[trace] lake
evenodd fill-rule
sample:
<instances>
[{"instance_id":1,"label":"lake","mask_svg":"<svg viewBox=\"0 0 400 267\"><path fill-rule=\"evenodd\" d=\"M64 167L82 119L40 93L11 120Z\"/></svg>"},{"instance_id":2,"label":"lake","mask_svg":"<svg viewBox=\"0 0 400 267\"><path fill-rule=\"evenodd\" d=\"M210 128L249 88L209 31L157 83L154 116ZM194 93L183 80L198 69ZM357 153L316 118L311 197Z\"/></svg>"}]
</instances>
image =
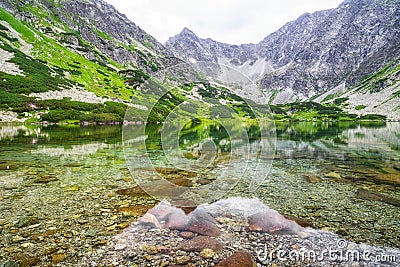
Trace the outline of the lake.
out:
<instances>
[{"instance_id":1,"label":"lake","mask_svg":"<svg viewBox=\"0 0 400 267\"><path fill-rule=\"evenodd\" d=\"M174 195L189 195L196 204L204 200L212 200L225 196L258 197L269 206L288 217L316 228L332 231L348 239L376 245L400 248L399 204L400 200L400 122L276 122L272 130L264 137L259 127L249 124L227 127L211 122L194 121L182 126L179 132L163 131L163 125L129 125L127 132L120 126L24 126L0 125L0 245L0 264L14 260L39 261L43 264L76 263L80 258L106 242L158 202L138 188L135 183L143 185L146 191L157 198L163 197L163 184L154 186L158 176L178 186L168 190Z\"/></svg>"}]
</instances>

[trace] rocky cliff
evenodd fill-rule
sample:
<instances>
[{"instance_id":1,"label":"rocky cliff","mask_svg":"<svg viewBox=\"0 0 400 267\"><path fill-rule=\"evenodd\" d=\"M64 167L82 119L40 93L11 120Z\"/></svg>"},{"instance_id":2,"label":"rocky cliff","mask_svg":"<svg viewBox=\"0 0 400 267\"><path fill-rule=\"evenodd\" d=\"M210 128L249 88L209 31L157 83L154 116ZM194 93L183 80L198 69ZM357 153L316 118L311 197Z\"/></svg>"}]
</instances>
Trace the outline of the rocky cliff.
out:
<instances>
[{"instance_id":1,"label":"rocky cliff","mask_svg":"<svg viewBox=\"0 0 400 267\"><path fill-rule=\"evenodd\" d=\"M6 110L7 117L0 114L0 120L28 120L35 122L42 120L52 121L71 120L77 122L86 120L107 122L122 121L124 117L124 109L139 85L157 71L182 61L176 58L160 43L110 5L100 0L57 1L49 0L2 0L0 6L0 110ZM93 116L88 115L95 112Z\"/></svg>"},{"instance_id":2,"label":"rocky cliff","mask_svg":"<svg viewBox=\"0 0 400 267\"><path fill-rule=\"evenodd\" d=\"M122 65L138 67L149 72L154 71L166 65L168 66L173 58L172 54L152 36L148 34L124 15L120 13L112 6L101 0L58 1L40 0L5 0L0 2L0 6L17 19L26 23L42 33L56 40L62 45L92 60L98 60L106 64L108 63L108 58Z\"/></svg>"},{"instance_id":3,"label":"rocky cliff","mask_svg":"<svg viewBox=\"0 0 400 267\"><path fill-rule=\"evenodd\" d=\"M399 63L400 51L398 47L400 40L400 2L385 0L346 0L337 8L303 15L296 20L288 23L277 31L268 36L258 44L250 44L237 46L220 43L210 39L201 39L188 29L184 29L180 34L169 39L166 44L168 48L174 51L175 55L184 59L209 61L223 63L237 68L259 83L274 103L290 102L299 98L304 99L315 97L340 85L344 85L349 88L362 81L365 76L375 72L388 65L394 66Z\"/></svg>"}]
</instances>

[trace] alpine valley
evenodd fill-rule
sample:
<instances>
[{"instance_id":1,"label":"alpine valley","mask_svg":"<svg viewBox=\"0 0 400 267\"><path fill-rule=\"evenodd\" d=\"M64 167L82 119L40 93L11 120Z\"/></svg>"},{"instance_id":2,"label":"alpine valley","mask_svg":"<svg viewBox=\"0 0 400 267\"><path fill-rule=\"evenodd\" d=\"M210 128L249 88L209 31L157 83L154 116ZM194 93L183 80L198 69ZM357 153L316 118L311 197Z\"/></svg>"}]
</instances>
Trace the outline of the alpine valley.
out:
<instances>
[{"instance_id":1,"label":"alpine valley","mask_svg":"<svg viewBox=\"0 0 400 267\"><path fill-rule=\"evenodd\" d=\"M296 20L288 23L256 44L231 45L200 38L187 27L179 34L171 38L163 45L110 5L101 0L0 0L0 121L51 122L123 122L125 110L131 99L138 91L138 86L156 72L180 63L202 61L221 64L234 68L246 75L262 89L275 119L286 120L348 120L363 119L396 120L400 118L399 91L400 65L400 2L391 0L346 0L337 8L303 15ZM178 104L189 99L186 94L176 93L164 102L159 115L149 119L158 121ZM208 93L219 99L226 97L217 90ZM141 98L152 97L142 92Z\"/></svg>"}]
</instances>

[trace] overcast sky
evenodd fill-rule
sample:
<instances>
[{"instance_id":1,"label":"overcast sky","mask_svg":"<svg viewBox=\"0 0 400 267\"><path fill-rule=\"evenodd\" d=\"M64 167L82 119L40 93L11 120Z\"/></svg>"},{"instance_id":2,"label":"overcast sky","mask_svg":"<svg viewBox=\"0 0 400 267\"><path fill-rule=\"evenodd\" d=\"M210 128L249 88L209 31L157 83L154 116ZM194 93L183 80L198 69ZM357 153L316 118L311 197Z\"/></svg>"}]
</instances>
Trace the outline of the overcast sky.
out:
<instances>
[{"instance_id":1,"label":"overcast sky","mask_svg":"<svg viewBox=\"0 0 400 267\"><path fill-rule=\"evenodd\" d=\"M106 0L136 24L159 41L163 43L170 37L176 35L185 27L189 28L202 38L211 38L217 41L233 44L254 43L258 43L269 34L277 30L287 22L294 20L302 14L307 12L311 13L320 10L328 9L337 7L343 0Z\"/></svg>"}]
</instances>

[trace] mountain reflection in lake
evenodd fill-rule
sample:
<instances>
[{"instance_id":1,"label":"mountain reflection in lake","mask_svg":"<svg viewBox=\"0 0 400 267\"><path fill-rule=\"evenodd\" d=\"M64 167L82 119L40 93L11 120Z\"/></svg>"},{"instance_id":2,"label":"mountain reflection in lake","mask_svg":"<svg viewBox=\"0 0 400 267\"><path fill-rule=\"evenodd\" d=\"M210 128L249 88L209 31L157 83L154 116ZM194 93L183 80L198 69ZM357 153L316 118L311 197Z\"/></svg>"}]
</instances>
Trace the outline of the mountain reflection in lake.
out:
<instances>
[{"instance_id":1,"label":"mountain reflection in lake","mask_svg":"<svg viewBox=\"0 0 400 267\"><path fill-rule=\"evenodd\" d=\"M59 127L54 126L42 127L0 125L0 228L2 235L0 242L0 262L23 252L43 257L51 250L60 251L69 256L68 261L75 262L92 248L100 245L135 220L157 201L135 187L134 179L147 174L141 170L131 174L126 165L122 142L122 128L117 126ZM276 122L276 154L258 154L260 164L273 161L272 168L263 184L254 191L248 190L245 176L229 194L258 197L271 207L286 215L299 218L319 228L330 230L355 241L400 248L399 206L400 148L400 123L317 122ZM197 122L182 128L175 149L163 149L160 133L163 125L132 125L132 131L145 132L145 135L136 135L131 144L143 140L147 154L163 175L188 187L200 187L212 183L219 175L218 170L223 168L231 158L238 162L243 159L239 155L231 155L235 147L242 147L241 139L233 138L228 131L235 131L235 124L228 130L220 125L209 123ZM247 125L245 129L251 146L256 147L264 142L272 148L275 140L262 140L258 127ZM197 178L195 165L201 160L214 163L206 166L210 171ZM174 169L172 162L183 162L193 168L185 172ZM135 157L145 156L138 147L132 146L132 150L138 149Z\"/></svg>"}]
</instances>

